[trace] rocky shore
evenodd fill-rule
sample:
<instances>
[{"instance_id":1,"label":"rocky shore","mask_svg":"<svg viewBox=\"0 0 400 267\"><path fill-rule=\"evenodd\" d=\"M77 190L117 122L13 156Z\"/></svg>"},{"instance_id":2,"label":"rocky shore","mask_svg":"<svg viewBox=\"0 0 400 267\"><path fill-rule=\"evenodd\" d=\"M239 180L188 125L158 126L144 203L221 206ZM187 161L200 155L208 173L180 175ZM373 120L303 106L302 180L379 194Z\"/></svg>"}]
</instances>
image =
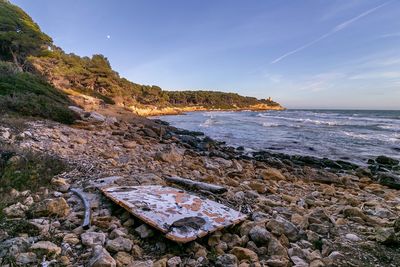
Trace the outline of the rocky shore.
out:
<instances>
[{"instance_id":1,"label":"rocky shore","mask_svg":"<svg viewBox=\"0 0 400 267\"><path fill-rule=\"evenodd\" d=\"M59 157L69 166L68 170L55 176L49 185L35 190L18 191L14 189L0 192L11 200L3 210L4 222L18 227L0 229L0 266L158 266L222 266L227 267L244 266L400 266L400 232L399 161L381 156L371 160L368 167L361 167L342 161L261 152L246 154L242 148L229 147L200 133L177 129L160 120L151 120L124 114L88 113L75 108L83 119L71 126L45 121L26 121L23 129L0 124L0 143ZM131 185L167 185L165 177L176 176L223 186L229 190L224 194L216 194L202 190L191 192L229 206L248 215L246 221L183 245L167 240L161 233L134 217L102 195L98 189L100 184ZM78 196L70 191L71 187L82 189L87 196L91 206L91 228L85 229L81 226L85 209ZM24 159L17 153L0 153L3 164L13 164Z\"/></svg>"}]
</instances>

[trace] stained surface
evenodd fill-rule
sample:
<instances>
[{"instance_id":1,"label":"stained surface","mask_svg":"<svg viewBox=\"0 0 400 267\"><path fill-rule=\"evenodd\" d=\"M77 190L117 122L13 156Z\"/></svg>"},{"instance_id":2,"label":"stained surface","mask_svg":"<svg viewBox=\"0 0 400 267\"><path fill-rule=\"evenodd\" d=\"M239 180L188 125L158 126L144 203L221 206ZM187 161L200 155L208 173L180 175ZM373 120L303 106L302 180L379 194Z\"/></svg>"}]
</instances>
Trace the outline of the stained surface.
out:
<instances>
[{"instance_id":1,"label":"stained surface","mask_svg":"<svg viewBox=\"0 0 400 267\"><path fill-rule=\"evenodd\" d=\"M190 194L182 190L170 187L153 185L155 186L123 186L104 188L102 190L105 195L137 217L166 234L166 237L177 242L185 243L206 235L209 233L237 223L245 219L246 215L214 201Z\"/></svg>"}]
</instances>

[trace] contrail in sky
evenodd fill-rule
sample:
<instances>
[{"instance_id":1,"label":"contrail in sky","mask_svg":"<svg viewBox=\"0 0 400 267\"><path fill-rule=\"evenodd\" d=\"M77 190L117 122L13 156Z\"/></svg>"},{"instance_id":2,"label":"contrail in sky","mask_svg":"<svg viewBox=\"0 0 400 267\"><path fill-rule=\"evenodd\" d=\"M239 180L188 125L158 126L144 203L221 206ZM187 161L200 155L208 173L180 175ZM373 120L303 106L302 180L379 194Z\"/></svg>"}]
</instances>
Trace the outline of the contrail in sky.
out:
<instances>
[{"instance_id":1,"label":"contrail in sky","mask_svg":"<svg viewBox=\"0 0 400 267\"><path fill-rule=\"evenodd\" d=\"M291 55L303 50L336 33L346 28L358 20L370 14L386 5L392 1L390 1L385 3L368 10L362 13L357 16L342 23L337 25L327 33L302 46L299 47L289 52L288 52L272 61L271 64L274 64L278 62Z\"/></svg>"}]
</instances>

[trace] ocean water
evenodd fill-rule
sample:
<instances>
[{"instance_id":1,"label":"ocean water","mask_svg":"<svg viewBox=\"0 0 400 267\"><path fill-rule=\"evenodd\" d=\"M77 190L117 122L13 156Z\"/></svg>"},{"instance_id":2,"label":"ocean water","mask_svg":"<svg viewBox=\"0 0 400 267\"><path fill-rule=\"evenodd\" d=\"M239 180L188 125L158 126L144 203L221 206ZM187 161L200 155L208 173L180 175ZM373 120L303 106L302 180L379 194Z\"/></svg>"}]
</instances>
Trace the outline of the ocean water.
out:
<instances>
[{"instance_id":1,"label":"ocean water","mask_svg":"<svg viewBox=\"0 0 400 267\"><path fill-rule=\"evenodd\" d=\"M384 155L400 159L400 111L340 110L287 110L285 111L268 111L258 112L252 111L230 112L194 112L183 115L165 116L159 117L175 127L202 132L214 139L225 142L229 145L237 147L242 146L249 150L265 150L290 154L295 154L346 160L363 165L369 158L373 158L379 155Z\"/></svg>"}]
</instances>

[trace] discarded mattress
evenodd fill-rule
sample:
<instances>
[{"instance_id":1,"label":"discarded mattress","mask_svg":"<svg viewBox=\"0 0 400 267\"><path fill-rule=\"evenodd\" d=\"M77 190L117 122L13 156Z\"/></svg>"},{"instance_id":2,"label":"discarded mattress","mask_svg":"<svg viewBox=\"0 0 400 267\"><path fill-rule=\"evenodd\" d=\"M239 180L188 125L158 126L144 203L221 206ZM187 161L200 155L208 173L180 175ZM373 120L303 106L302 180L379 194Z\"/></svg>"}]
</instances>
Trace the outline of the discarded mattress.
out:
<instances>
[{"instance_id":1,"label":"discarded mattress","mask_svg":"<svg viewBox=\"0 0 400 267\"><path fill-rule=\"evenodd\" d=\"M155 185L153 186L120 186L104 188L101 189L106 196L135 216L164 233L168 239L181 243L185 243L197 239L217 230L236 224L246 218L246 215L214 201L197 196L176 188Z\"/></svg>"}]
</instances>

